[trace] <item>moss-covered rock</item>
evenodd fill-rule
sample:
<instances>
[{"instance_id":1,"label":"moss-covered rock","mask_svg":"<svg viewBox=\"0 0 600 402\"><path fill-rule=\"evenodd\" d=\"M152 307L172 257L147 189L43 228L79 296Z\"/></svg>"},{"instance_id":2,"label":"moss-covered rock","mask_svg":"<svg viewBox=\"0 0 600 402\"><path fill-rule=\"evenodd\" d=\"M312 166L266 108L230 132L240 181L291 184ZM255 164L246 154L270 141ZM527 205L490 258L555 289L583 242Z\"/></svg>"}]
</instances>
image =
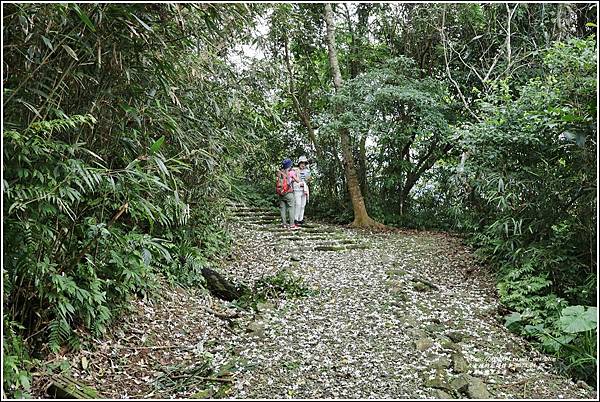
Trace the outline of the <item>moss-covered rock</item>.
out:
<instances>
[{"instance_id":1,"label":"moss-covered rock","mask_svg":"<svg viewBox=\"0 0 600 402\"><path fill-rule=\"evenodd\" d=\"M450 382L450 386L452 390L454 390L458 392L466 392L467 388L468 388L470 376L464 374L455 378Z\"/></svg>"},{"instance_id":2,"label":"moss-covered rock","mask_svg":"<svg viewBox=\"0 0 600 402\"><path fill-rule=\"evenodd\" d=\"M452 353L451 356L453 370L458 373L464 373L468 372L469 369L469 365L465 358L464 358L462 354L457 352L458 353Z\"/></svg>"},{"instance_id":3,"label":"moss-covered rock","mask_svg":"<svg viewBox=\"0 0 600 402\"><path fill-rule=\"evenodd\" d=\"M446 336L452 340L453 342L458 343L462 341L468 336L463 333L458 331L450 331L446 333Z\"/></svg>"},{"instance_id":4,"label":"moss-covered rock","mask_svg":"<svg viewBox=\"0 0 600 402\"><path fill-rule=\"evenodd\" d=\"M386 270L386 275L391 278L396 277L401 277L406 275L408 273L404 270L400 269L389 269L391 270Z\"/></svg>"},{"instance_id":5,"label":"moss-covered rock","mask_svg":"<svg viewBox=\"0 0 600 402\"><path fill-rule=\"evenodd\" d=\"M490 399L490 394L484 382L480 378L471 377L467 389L467 395L472 399Z\"/></svg>"},{"instance_id":6,"label":"moss-covered rock","mask_svg":"<svg viewBox=\"0 0 600 402\"><path fill-rule=\"evenodd\" d=\"M431 339L427 338L421 338L414 341L415 348L420 351L424 351L432 347L433 346L433 342Z\"/></svg>"},{"instance_id":7,"label":"moss-covered rock","mask_svg":"<svg viewBox=\"0 0 600 402\"><path fill-rule=\"evenodd\" d=\"M342 246L339 246L329 245L327 246L317 246L313 249L316 251L341 251L346 250L346 247Z\"/></svg>"}]
</instances>

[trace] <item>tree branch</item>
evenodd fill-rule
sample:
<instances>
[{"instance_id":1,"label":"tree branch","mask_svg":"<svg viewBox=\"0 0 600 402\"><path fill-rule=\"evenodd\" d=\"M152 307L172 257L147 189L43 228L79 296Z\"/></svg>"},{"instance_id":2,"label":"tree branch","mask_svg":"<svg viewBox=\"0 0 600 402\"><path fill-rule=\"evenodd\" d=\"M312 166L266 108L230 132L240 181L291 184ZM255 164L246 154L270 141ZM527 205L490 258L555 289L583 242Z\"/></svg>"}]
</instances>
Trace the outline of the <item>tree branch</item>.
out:
<instances>
[{"instance_id":1,"label":"tree branch","mask_svg":"<svg viewBox=\"0 0 600 402\"><path fill-rule=\"evenodd\" d=\"M467 110L476 120L478 122L480 121L479 117L471 110L466 99L462 93L459 85L452 77L449 65L448 56L447 46L446 45L445 26L446 6L444 5L442 16L442 22L441 31L442 41L444 49L444 56L446 67L446 71L449 79L453 84L457 90L460 97L464 105Z\"/></svg>"},{"instance_id":2,"label":"tree branch","mask_svg":"<svg viewBox=\"0 0 600 402\"><path fill-rule=\"evenodd\" d=\"M294 108L300 120L307 129L309 138L313 144L318 159L322 161L322 151L318 144L315 132L307 111L303 109L298 99L295 94L295 90L293 74L290 61L288 39L287 35L285 35L284 42L284 58L288 75L288 81L290 97L291 97Z\"/></svg>"}]
</instances>

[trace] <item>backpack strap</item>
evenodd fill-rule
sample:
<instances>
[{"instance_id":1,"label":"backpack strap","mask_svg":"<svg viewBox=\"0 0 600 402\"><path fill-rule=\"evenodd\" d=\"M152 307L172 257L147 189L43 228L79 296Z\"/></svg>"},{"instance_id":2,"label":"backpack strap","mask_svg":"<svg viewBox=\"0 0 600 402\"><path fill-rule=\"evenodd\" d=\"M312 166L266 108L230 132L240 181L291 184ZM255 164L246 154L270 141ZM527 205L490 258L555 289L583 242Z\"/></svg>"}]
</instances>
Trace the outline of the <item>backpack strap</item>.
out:
<instances>
[{"instance_id":1,"label":"backpack strap","mask_svg":"<svg viewBox=\"0 0 600 402\"><path fill-rule=\"evenodd\" d=\"M284 177L287 183L288 189L288 193L293 191L293 179L291 179L290 174L291 170L284 170L286 169L282 170L282 174Z\"/></svg>"}]
</instances>

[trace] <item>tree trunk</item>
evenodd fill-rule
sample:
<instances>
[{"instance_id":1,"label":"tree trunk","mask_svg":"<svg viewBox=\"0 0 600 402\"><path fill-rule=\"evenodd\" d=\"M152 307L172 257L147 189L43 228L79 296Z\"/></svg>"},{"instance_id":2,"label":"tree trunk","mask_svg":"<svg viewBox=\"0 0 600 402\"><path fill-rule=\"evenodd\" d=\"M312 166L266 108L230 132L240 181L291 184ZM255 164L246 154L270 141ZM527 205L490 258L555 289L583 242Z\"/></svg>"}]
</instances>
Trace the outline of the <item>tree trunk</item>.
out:
<instances>
[{"instance_id":1,"label":"tree trunk","mask_svg":"<svg viewBox=\"0 0 600 402\"><path fill-rule=\"evenodd\" d=\"M408 210L410 199L409 195L411 190L415 185L417 180L409 173L399 195L399 203L400 209L399 213L403 217Z\"/></svg>"},{"instance_id":2,"label":"tree trunk","mask_svg":"<svg viewBox=\"0 0 600 402\"><path fill-rule=\"evenodd\" d=\"M355 76L363 72L364 66L361 60L359 52L362 51L363 43L363 38L368 47L369 40L366 34L368 31L368 20L373 4L365 3L361 3L357 5L358 22L354 60L355 62ZM360 139L359 148L359 175L361 187L361 191L365 199L369 200L369 189L367 180L366 147L366 141L369 133L365 133Z\"/></svg>"},{"instance_id":3,"label":"tree trunk","mask_svg":"<svg viewBox=\"0 0 600 402\"><path fill-rule=\"evenodd\" d=\"M342 83L342 79L340 71L338 62L336 49L335 44L335 38L332 7L330 3L325 3L325 17L327 29L326 35L326 39L328 48L328 54L331 68L332 72L332 76L336 93L341 87Z\"/></svg>"},{"instance_id":4,"label":"tree trunk","mask_svg":"<svg viewBox=\"0 0 600 402\"><path fill-rule=\"evenodd\" d=\"M366 157L366 142L367 136L366 134L361 137L359 145L359 172L361 191L365 198L368 199L369 197L369 190L367 180Z\"/></svg>"},{"instance_id":5,"label":"tree trunk","mask_svg":"<svg viewBox=\"0 0 600 402\"><path fill-rule=\"evenodd\" d=\"M408 172L406 179L399 195L400 213L402 215L407 212L409 204L411 200L409 196L411 190L416 184L422 175L428 170L443 156L447 154L452 148L452 144L447 144L441 149L441 153L437 154L435 146L433 146L417 164L414 168L415 169Z\"/></svg>"},{"instance_id":6,"label":"tree trunk","mask_svg":"<svg viewBox=\"0 0 600 402\"><path fill-rule=\"evenodd\" d=\"M354 220L351 226L362 227L383 227L383 225L369 217L361 191L350 143L349 132L347 128L340 128L339 132L346 178L354 213ZM335 90L338 92L342 85L342 79L340 71L336 52L332 9L331 4L325 3L325 17L327 28L327 32L326 39L328 47L328 51Z\"/></svg>"}]
</instances>

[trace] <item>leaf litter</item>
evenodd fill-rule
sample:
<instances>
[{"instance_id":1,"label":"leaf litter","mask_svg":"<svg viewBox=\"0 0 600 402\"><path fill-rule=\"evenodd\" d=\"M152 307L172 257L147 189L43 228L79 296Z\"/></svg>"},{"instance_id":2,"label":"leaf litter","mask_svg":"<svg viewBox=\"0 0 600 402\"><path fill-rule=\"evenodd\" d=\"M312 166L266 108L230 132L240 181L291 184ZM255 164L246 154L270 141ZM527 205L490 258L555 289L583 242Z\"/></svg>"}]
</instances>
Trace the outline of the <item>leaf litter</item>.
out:
<instances>
[{"instance_id":1,"label":"leaf litter","mask_svg":"<svg viewBox=\"0 0 600 402\"><path fill-rule=\"evenodd\" d=\"M289 232L264 230L265 226L231 224L235 242L233 253L220 270L232 279L251 285L288 268L313 292L306 297L281 297L257 310L242 310L234 303L224 302L201 290L165 286L166 291L157 299L131 301L131 314L125 314L104 337L93 341L93 346L53 357L54 365L62 361L69 362L71 376L99 391L103 398L228 398L245 399L364 398L423 399L440 398L440 390L455 398L467 397L448 385L464 376L482 380L491 398L508 399L595 399L597 393L586 385L555 374L552 358L537 351L523 339L509 332L498 318L498 303L493 281L459 239L443 233L403 231L373 232L330 226L327 233L294 233L305 240L290 239ZM308 247L291 254L288 250L299 243L315 246L335 239L356 241L369 246L360 249L321 251ZM44 399L48 378L42 375L35 378L32 396ZM216 310L239 318L227 319L214 315ZM458 368L456 355L461 355L467 367ZM422 281L435 286L416 286Z\"/></svg>"}]
</instances>

